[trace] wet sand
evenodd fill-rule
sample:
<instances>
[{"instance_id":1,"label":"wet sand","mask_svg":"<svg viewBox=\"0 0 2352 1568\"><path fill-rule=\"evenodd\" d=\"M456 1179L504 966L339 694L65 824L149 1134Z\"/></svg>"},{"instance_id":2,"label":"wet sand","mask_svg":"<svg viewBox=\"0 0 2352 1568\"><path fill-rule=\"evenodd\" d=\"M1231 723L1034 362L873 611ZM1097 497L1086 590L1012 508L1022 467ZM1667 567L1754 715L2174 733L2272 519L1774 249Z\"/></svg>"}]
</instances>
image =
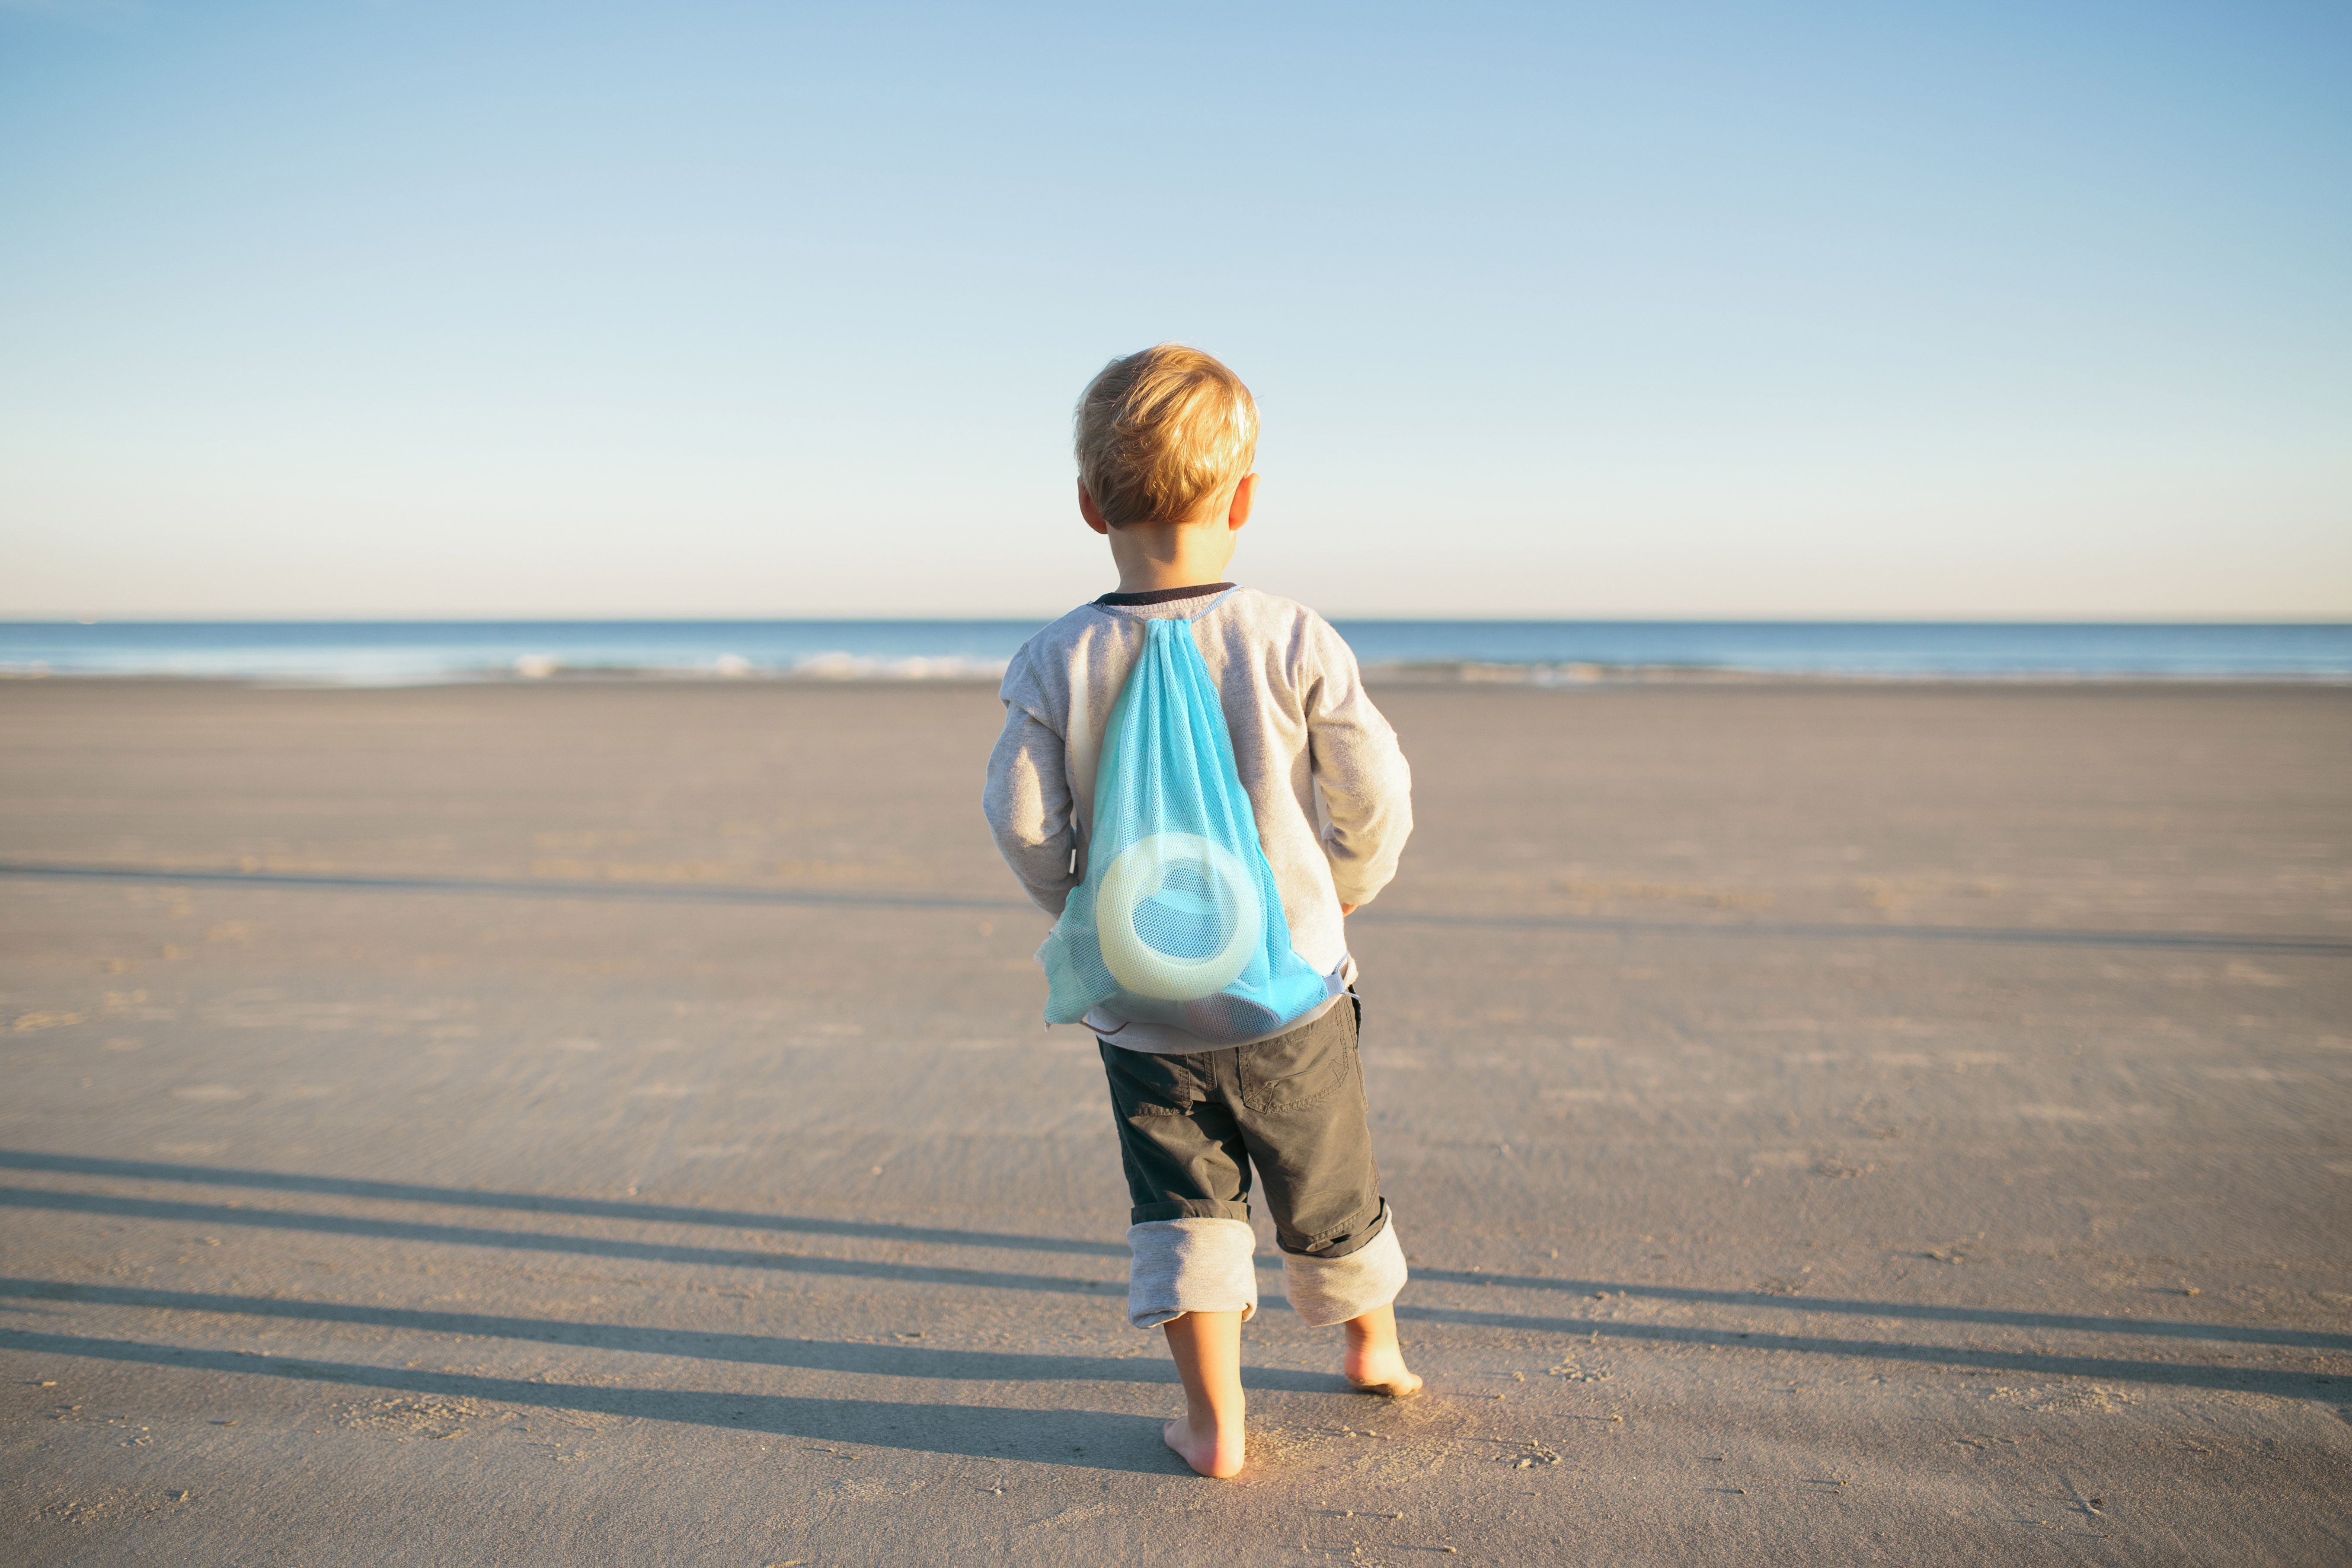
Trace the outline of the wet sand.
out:
<instances>
[{"instance_id":1,"label":"wet sand","mask_svg":"<svg viewBox=\"0 0 2352 1568\"><path fill-rule=\"evenodd\" d=\"M1246 1334L1255 1462L1238 1483L1192 1479L1157 1438L1180 1397L1163 1346L1123 1323L1124 1194L1091 1041L1038 1025L1037 916L992 858L977 807L995 701L981 686L520 685L394 692L26 681L0 685L0 1014L9 1092L0 1099L0 1440L17 1562L724 1563L2319 1563L2352 1548L2352 691L2256 688L1397 688L1382 695L1415 766L1422 827L1394 888L1352 923L1366 993L1364 1055L1387 1188L1416 1271L1399 1311L1429 1396L1398 1406L1348 1393L1332 1341L1269 1302Z\"/></svg>"}]
</instances>

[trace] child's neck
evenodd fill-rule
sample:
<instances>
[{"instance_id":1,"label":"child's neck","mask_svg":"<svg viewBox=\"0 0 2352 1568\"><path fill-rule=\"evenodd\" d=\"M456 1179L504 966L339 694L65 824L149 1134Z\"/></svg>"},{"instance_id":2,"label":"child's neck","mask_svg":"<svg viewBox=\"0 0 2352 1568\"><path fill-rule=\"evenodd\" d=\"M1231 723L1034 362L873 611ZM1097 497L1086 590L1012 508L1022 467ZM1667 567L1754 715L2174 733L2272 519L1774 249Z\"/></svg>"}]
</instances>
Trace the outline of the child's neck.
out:
<instances>
[{"instance_id":1,"label":"child's neck","mask_svg":"<svg viewBox=\"0 0 2352 1568\"><path fill-rule=\"evenodd\" d=\"M1118 593L1131 594L1212 584L1222 581L1234 552L1236 532L1221 519L1210 523L1136 523L1110 531L1109 542L1119 574Z\"/></svg>"}]
</instances>

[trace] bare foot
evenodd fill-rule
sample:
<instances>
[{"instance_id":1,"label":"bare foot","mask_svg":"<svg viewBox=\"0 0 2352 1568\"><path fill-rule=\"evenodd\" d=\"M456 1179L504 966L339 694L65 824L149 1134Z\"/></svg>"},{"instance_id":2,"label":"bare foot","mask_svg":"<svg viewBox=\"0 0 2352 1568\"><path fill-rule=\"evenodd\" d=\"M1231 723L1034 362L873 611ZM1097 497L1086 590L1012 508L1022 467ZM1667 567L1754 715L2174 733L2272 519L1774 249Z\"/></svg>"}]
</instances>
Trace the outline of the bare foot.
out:
<instances>
[{"instance_id":1,"label":"bare foot","mask_svg":"<svg viewBox=\"0 0 2352 1568\"><path fill-rule=\"evenodd\" d=\"M1196 1436L1189 1416L1171 1419L1163 1427L1163 1440L1199 1474L1213 1479L1230 1479L1239 1474L1244 1467L1244 1443L1243 1427L1236 1422L1228 1428L1212 1427L1205 1436Z\"/></svg>"},{"instance_id":2,"label":"bare foot","mask_svg":"<svg viewBox=\"0 0 2352 1568\"><path fill-rule=\"evenodd\" d=\"M1410 1398L1421 1392L1424 1382L1406 1366L1397 1336L1392 1308L1383 1307L1348 1321L1344 1326L1348 1339L1343 1371L1350 1384L1360 1392L1399 1399Z\"/></svg>"},{"instance_id":3,"label":"bare foot","mask_svg":"<svg viewBox=\"0 0 2352 1568\"><path fill-rule=\"evenodd\" d=\"M1162 1437L1199 1475L1228 1479L1244 1469L1245 1399L1239 1371L1241 1312L1233 1310L1220 1312L1192 1311L1167 1322L1163 1328L1185 1390L1186 1415L1166 1423Z\"/></svg>"}]
</instances>

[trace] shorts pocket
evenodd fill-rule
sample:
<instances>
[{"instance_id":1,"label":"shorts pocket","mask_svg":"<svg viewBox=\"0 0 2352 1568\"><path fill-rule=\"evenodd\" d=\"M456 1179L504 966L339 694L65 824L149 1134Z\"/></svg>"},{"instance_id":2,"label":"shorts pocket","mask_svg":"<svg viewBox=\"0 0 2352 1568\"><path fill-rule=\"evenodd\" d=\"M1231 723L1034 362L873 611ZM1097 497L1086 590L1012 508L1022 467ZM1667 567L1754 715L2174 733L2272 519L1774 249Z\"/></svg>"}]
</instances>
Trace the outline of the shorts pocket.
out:
<instances>
[{"instance_id":1,"label":"shorts pocket","mask_svg":"<svg viewBox=\"0 0 2352 1568\"><path fill-rule=\"evenodd\" d=\"M1353 1079L1355 1071L1355 1012L1344 998L1309 1024L1270 1040L1240 1048L1238 1070L1244 1102L1253 1112L1277 1113L1306 1110L1318 1105L1339 1094Z\"/></svg>"},{"instance_id":2,"label":"shorts pocket","mask_svg":"<svg viewBox=\"0 0 2352 1568\"><path fill-rule=\"evenodd\" d=\"M1183 1116L1202 1096L1197 1079L1182 1058L1129 1051L1099 1041L1116 1111L1122 1119L1136 1116Z\"/></svg>"}]
</instances>

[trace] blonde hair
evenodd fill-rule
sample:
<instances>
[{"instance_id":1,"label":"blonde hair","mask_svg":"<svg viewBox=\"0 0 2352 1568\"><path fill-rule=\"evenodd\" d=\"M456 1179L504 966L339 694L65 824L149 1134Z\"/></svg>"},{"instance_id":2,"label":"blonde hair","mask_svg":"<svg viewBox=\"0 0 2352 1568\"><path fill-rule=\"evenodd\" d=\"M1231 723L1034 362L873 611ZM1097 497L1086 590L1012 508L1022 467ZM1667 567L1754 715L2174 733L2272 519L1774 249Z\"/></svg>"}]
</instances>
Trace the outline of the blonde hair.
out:
<instances>
[{"instance_id":1,"label":"blonde hair","mask_svg":"<svg viewBox=\"0 0 2352 1568\"><path fill-rule=\"evenodd\" d=\"M1081 483L1108 524L1190 521L1203 503L1228 489L1251 469L1258 431L1258 416L1252 394L1235 374L1213 356L1182 344L1165 343L1110 362L1088 384L1076 405L1075 443Z\"/></svg>"}]
</instances>

